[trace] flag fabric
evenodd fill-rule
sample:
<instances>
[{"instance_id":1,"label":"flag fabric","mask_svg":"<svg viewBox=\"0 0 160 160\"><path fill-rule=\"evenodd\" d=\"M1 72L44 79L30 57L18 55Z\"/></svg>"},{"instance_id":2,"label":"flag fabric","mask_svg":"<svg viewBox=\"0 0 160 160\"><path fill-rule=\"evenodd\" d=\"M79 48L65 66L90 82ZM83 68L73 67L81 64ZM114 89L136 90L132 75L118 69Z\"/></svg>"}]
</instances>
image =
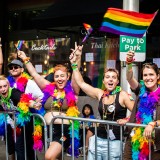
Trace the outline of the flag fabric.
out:
<instances>
[{"instance_id":1,"label":"flag fabric","mask_svg":"<svg viewBox=\"0 0 160 160\"><path fill-rule=\"evenodd\" d=\"M82 43L84 43L92 32L93 31L93 27L92 29L91 25L84 23L83 24L83 25L87 32L85 37L83 38Z\"/></svg>"},{"instance_id":2,"label":"flag fabric","mask_svg":"<svg viewBox=\"0 0 160 160\"><path fill-rule=\"evenodd\" d=\"M152 14L147 14L139 13L134 11L130 11L114 8L108 8L107 12L105 13L104 18L102 24L100 28L100 31L109 32L120 35L123 35L137 37L141 38L144 34L150 25L157 13L158 12L156 12Z\"/></svg>"},{"instance_id":3,"label":"flag fabric","mask_svg":"<svg viewBox=\"0 0 160 160\"><path fill-rule=\"evenodd\" d=\"M20 50L22 46L22 45L24 42L24 40L19 40L16 46L17 49Z\"/></svg>"}]
</instances>

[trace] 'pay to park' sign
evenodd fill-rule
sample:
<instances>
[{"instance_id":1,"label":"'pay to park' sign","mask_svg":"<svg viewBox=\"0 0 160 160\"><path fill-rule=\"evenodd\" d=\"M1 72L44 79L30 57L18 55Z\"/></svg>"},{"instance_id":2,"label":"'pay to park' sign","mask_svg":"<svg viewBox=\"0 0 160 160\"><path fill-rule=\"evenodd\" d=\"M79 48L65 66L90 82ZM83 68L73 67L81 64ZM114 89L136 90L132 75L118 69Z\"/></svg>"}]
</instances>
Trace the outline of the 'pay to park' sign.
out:
<instances>
[{"instance_id":1,"label":"'pay to park' sign","mask_svg":"<svg viewBox=\"0 0 160 160\"><path fill-rule=\"evenodd\" d=\"M120 36L120 60L122 61L126 61L126 56L127 52L131 50L134 51L135 51L135 57L134 57L136 62L141 62L145 61L146 55L146 36L142 37L144 38L139 38L127 36Z\"/></svg>"}]
</instances>

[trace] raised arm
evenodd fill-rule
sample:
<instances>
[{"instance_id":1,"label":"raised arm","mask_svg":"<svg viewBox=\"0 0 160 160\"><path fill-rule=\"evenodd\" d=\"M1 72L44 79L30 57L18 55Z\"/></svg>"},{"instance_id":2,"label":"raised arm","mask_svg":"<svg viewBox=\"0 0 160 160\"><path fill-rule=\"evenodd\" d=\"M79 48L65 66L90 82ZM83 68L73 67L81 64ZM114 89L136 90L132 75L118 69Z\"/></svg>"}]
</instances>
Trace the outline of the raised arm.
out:
<instances>
[{"instance_id":1,"label":"raised arm","mask_svg":"<svg viewBox=\"0 0 160 160\"><path fill-rule=\"evenodd\" d=\"M1 40L1 36L0 39L0 76L2 73L3 60L2 47Z\"/></svg>"},{"instance_id":2,"label":"raised arm","mask_svg":"<svg viewBox=\"0 0 160 160\"><path fill-rule=\"evenodd\" d=\"M71 49L72 51L71 55L72 54L75 54L75 56L77 64L78 69L80 69L81 65L81 59L82 53L83 45L81 46L77 46L77 44L75 41L75 49ZM72 73L71 84L76 95L79 95L80 88L76 82L74 77Z\"/></svg>"},{"instance_id":3,"label":"raised arm","mask_svg":"<svg viewBox=\"0 0 160 160\"><path fill-rule=\"evenodd\" d=\"M126 59L126 74L127 80L130 85L131 89L133 89L133 90L137 88L138 86L138 82L134 77L133 72L132 65L134 54L134 52L133 51L129 51L127 54Z\"/></svg>"},{"instance_id":4,"label":"raised arm","mask_svg":"<svg viewBox=\"0 0 160 160\"><path fill-rule=\"evenodd\" d=\"M25 53L22 51L18 51L18 57L21 58L25 65L29 73L33 78L41 90L43 90L47 84L50 84L50 82L45 79L40 75L38 74L36 70L32 64L29 60L29 56L28 58Z\"/></svg>"},{"instance_id":5,"label":"raised arm","mask_svg":"<svg viewBox=\"0 0 160 160\"><path fill-rule=\"evenodd\" d=\"M77 58L75 54L71 53L70 57L69 57L73 71L73 74L72 72L75 81L80 88L89 96L93 98L100 99L101 95L102 97L103 91L101 89L95 88L88 84L84 82L83 78L79 70L78 65Z\"/></svg>"}]
</instances>

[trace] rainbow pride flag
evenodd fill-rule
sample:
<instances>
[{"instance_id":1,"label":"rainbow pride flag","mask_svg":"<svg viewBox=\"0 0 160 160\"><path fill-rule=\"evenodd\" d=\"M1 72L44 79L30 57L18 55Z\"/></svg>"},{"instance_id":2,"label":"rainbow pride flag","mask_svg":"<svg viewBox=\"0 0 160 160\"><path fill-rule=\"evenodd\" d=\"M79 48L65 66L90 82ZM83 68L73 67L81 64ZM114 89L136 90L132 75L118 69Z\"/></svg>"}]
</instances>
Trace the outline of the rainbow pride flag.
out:
<instances>
[{"instance_id":1,"label":"rainbow pride flag","mask_svg":"<svg viewBox=\"0 0 160 160\"><path fill-rule=\"evenodd\" d=\"M92 32L93 31L93 27L92 29L91 25L84 23L83 24L83 25L87 32L85 37L83 38L82 43L84 43Z\"/></svg>"},{"instance_id":2,"label":"rainbow pride flag","mask_svg":"<svg viewBox=\"0 0 160 160\"><path fill-rule=\"evenodd\" d=\"M152 14L147 14L139 13L134 11L130 11L114 8L108 8L107 12L105 13L104 18L102 24L100 28L100 31L106 32L110 32L115 34L122 35L137 37L141 38L144 34L150 25L156 15L158 11Z\"/></svg>"},{"instance_id":3,"label":"rainbow pride flag","mask_svg":"<svg viewBox=\"0 0 160 160\"><path fill-rule=\"evenodd\" d=\"M24 40L19 40L16 46L17 49L20 50L24 42Z\"/></svg>"}]
</instances>

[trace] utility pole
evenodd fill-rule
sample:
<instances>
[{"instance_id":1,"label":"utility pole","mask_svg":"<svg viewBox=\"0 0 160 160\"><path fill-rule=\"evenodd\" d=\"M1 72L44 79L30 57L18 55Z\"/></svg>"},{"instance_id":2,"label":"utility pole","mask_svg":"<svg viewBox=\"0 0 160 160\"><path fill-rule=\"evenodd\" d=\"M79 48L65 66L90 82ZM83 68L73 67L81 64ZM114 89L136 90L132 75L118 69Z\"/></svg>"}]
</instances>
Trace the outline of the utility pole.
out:
<instances>
[{"instance_id":1,"label":"utility pole","mask_svg":"<svg viewBox=\"0 0 160 160\"><path fill-rule=\"evenodd\" d=\"M130 87L125 77L126 77L126 64L125 62L121 62L121 81L120 79L121 86L123 89L124 90L129 93L131 93ZM139 0L123 0L123 9L126 10L134 11L139 12ZM133 63L133 67L131 68L133 68L134 76L137 80L138 78L138 67L137 65ZM131 96L135 97L134 95Z\"/></svg>"}]
</instances>

